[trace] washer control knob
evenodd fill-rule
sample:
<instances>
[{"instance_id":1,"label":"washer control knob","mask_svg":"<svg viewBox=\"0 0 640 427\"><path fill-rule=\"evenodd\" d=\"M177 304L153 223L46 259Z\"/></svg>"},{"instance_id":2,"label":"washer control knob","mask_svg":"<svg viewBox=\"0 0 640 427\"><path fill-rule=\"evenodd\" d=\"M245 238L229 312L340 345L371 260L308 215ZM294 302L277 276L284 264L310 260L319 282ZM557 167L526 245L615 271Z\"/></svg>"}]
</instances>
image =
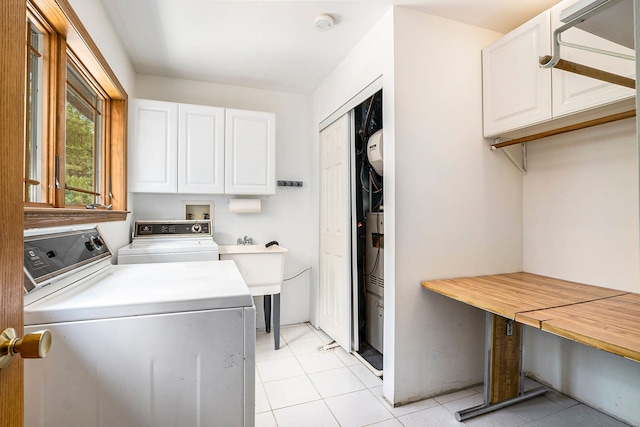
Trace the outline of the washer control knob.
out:
<instances>
[{"instance_id":1,"label":"washer control knob","mask_svg":"<svg viewBox=\"0 0 640 427\"><path fill-rule=\"evenodd\" d=\"M197 223L192 226L192 232L195 233L200 233L202 230L202 228L200 224Z\"/></svg>"},{"instance_id":2,"label":"washer control knob","mask_svg":"<svg viewBox=\"0 0 640 427\"><path fill-rule=\"evenodd\" d=\"M104 242L97 236L92 236L91 239L91 241L94 247L99 250L101 248L104 246Z\"/></svg>"}]
</instances>

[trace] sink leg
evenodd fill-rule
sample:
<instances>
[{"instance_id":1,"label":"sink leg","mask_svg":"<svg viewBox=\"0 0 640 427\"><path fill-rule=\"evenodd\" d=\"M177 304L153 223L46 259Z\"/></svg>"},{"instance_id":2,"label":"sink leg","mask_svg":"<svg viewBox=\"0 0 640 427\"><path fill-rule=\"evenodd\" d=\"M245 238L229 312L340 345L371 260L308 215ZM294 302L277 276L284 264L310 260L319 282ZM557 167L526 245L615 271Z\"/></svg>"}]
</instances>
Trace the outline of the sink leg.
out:
<instances>
[{"instance_id":1,"label":"sink leg","mask_svg":"<svg viewBox=\"0 0 640 427\"><path fill-rule=\"evenodd\" d=\"M274 335L274 340L275 350L278 350L280 347L280 293L273 295L274 299L273 306L273 313Z\"/></svg>"},{"instance_id":2,"label":"sink leg","mask_svg":"<svg viewBox=\"0 0 640 427\"><path fill-rule=\"evenodd\" d=\"M267 333L269 333L271 329L271 295L264 295L263 299L264 299L263 305L264 305L265 327Z\"/></svg>"}]
</instances>

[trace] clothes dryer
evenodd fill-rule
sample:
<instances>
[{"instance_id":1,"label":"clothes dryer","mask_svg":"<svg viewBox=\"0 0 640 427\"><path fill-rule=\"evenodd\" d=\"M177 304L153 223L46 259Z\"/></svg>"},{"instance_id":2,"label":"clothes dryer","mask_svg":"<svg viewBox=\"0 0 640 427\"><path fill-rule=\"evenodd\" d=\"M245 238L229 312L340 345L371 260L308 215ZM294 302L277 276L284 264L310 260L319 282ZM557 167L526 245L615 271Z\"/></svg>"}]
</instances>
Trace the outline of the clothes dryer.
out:
<instances>
[{"instance_id":1,"label":"clothes dryer","mask_svg":"<svg viewBox=\"0 0 640 427\"><path fill-rule=\"evenodd\" d=\"M213 226L210 220L195 221L191 220L169 220L165 221L149 220L143 220L134 222L134 228L132 242L118 251L118 264L157 263L185 261L214 261L219 259L218 245L213 238Z\"/></svg>"}]
</instances>

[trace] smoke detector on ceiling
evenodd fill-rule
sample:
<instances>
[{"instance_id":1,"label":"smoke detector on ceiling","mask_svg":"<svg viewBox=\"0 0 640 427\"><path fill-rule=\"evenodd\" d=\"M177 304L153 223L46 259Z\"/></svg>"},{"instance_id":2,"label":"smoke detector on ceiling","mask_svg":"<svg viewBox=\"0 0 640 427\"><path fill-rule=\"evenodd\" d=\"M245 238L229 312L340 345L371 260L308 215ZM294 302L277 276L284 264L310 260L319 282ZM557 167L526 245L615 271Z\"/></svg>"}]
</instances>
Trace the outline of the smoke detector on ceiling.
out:
<instances>
[{"instance_id":1,"label":"smoke detector on ceiling","mask_svg":"<svg viewBox=\"0 0 640 427\"><path fill-rule=\"evenodd\" d=\"M334 18L331 15L327 14L320 14L315 18L314 23L314 27L319 31L326 31L330 30L333 26L335 22Z\"/></svg>"}]
</instances>

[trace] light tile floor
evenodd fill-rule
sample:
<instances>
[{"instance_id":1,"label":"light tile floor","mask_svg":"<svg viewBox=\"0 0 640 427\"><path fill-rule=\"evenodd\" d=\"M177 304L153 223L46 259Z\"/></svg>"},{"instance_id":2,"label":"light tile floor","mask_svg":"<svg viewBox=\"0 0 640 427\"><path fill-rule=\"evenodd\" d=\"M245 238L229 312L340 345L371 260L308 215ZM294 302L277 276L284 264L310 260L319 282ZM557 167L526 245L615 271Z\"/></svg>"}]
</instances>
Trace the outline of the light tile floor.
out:
<instances>
[{"instance_id":1,"label":"light tile floor","mask_svg":"<svg viewBox=\"0 0 640 427\"><path fill-rule=\"evenodd\" d=\"M588 427L617 427L626 425L606 415L552 390L541 397L463 422L457 422L454 415L455 411L483 403L482 387L476 387L395 408L387 404L382 396L382 380L374 375L357 359L340 348L323 351L322 346L332 341L327 335L308 324L281 327L281 349L276 351L273 347L273 336L262 331L257 332L256 351L256 427L313 426L323 427L328 426L430 427L466 427L516 427L520 426L537 427L575 426ZM527 380L531 388L537 383Z\"/></svg>"}]
</instances>

